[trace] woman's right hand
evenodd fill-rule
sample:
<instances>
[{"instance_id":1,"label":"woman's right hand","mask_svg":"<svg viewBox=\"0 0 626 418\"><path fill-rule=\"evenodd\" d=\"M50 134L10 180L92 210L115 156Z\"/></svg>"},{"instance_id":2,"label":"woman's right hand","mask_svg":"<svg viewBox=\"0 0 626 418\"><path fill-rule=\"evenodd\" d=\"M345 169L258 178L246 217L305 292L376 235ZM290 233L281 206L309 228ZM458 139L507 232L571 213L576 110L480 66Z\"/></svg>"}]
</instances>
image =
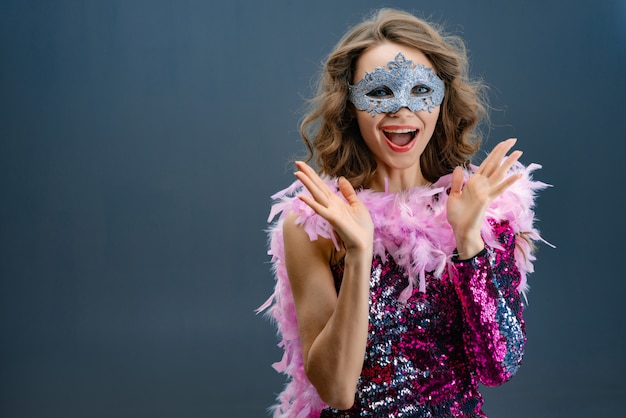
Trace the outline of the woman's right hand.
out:
<instances>
[{"instance_id":1,"label":"woman's right hand","mask_svg":"<svg viewBox=\"0 0 626 418\"><path fill-rule=\"evenodd\" d=\"M342 241L347 254L356 251L372 251L374 226L369 212L365 205L359 200L354 189L347 179L341 177L338 181L338 185L344 200L332 190L328 186L310 166L303 162L297 160L296 165L299 171L294 174L310 192L311 196L301 194L298 197L318 214L329 222L338 236Z\"/></svg>"}]
</instances>

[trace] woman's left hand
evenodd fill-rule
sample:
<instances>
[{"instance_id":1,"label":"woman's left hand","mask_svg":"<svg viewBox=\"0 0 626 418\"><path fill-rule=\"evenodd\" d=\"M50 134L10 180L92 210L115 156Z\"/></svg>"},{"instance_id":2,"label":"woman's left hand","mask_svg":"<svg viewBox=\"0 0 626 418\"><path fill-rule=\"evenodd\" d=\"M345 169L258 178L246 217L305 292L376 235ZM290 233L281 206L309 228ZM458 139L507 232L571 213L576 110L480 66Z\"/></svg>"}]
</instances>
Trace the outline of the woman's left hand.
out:
<instances>
[{"instance_id":1,"label":"woman's left hand","mask_svg":"<svg viewBox=\"0 0 626 418\"><path fill-rule=\"evenodd\" d=\"M514 151L503 161L504 157L515 144L516 139L509 139L499 143L485 159L467 181L463 185L464 177L463 171L460 166L455 169L452 175L450 192L447 203L447 219L454 232L456 240L458 255L460 259L469 259L479 253L485 247L480 233L485 212L490 203L521 177L521 174L514 174L504 178L511 166L522 156L522 151Z\"/></svg>"}]
</instances>

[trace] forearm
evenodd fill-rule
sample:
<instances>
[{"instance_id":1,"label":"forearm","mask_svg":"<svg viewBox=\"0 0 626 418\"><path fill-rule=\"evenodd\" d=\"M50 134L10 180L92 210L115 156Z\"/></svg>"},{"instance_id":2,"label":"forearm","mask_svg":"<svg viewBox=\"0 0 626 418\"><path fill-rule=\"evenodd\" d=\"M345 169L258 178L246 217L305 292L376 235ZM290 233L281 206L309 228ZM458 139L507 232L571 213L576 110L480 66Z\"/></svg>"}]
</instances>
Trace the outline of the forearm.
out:
<instances>
[{"instance_id":1,"label":"forearm","mask_svg":"<svg viewBox=\"0 0 626 418\"><path fill-rule=\"evenodd\" d=\"M345 264L341 287L334 311L325 326L312 344L308 353L305 357L305 368L307 376L325 402L338 409L347 409L352 406L359 377L362 369L367 340L369 311L369 279L371 271L371 250L358 253L348 253L345 258Z\"/></svg>"},{"instance_id":2,"label":"forearm","mask_svg":"<svg viewBox=\"0 0 626 418\"><path fill-rule=\"evenodd\" d=\"M509 379L517 370L521 363L526 339L521 302L517 288L520 276L515 265L513 254L514 240L512 235L504 234L510 242L503 242L505 249L497 250L487 247L471 260L456 261L455 285L462 304L466 325L465 337L466 351L473 358L479 378L485 385L497 385Z\"/></svg>"}]
</instances>

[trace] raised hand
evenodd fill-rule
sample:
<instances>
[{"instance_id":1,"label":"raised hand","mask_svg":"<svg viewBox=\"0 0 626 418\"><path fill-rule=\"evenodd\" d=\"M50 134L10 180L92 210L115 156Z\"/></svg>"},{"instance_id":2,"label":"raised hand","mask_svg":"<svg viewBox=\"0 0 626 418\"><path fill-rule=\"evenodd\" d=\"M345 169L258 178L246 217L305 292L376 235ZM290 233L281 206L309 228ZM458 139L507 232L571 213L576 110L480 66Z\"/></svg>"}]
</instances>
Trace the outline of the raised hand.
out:
<instances>
[{"instance_id":1,"label":"raised hand","mask_svg":"<svg viewBox=\"0 0 626 418\"><path fill-rule=\"evenodd\" d=\"M363 203L359 200L353 187L344 177L340 178L338 182L339 188L345 200L335 193L317 174L313 169L304 162L296 162L298 170L295 175L309 191L311 196L301 194L298 197L318 214L328 221L342 241L347 252L354 250L362 250L371 252L373 240L373 224L369 212Z\"/></svg>"},{"instance_id":2,"label":"raised hand","mask_svg":"<svg viewBox=\"0 0 626 418\"><path fill-rule=\"evenodd\" d=\"M504 158L515 143L517 139L509 139L498 144L481 164L473 175L463 184L464 177L462 169L458 166L453 172L449 197L447 203L447 219L453 230L455 235L459 257L463 259L471 258L484 248L484 244L480 235L480 230L486 210L490 203L521 177L521 174L514 174L505 178L506 174L511 167L522 155L522 151L514 151L508 157Z\"/></svg>"}]
</instances>

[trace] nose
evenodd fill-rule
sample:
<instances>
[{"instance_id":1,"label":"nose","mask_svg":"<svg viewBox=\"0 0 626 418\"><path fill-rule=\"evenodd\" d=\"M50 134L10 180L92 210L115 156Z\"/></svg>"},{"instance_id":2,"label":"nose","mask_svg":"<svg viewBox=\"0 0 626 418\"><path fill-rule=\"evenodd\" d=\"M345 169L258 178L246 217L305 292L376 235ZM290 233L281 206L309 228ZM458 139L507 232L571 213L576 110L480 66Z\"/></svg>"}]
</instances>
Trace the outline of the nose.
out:
<instances>
[{"instance_id":1,"label":"nose","mask_svg":"<svg viewBox=\"0 0 626 418\"><path fill-rule=\"evenodd\" d=\"M406 115L407 113L409 114L413 114L413 113L407 106L399 108L396 112L390 113L390 116L395 117L400 117Z\"/></svg>"}]
</instances>

